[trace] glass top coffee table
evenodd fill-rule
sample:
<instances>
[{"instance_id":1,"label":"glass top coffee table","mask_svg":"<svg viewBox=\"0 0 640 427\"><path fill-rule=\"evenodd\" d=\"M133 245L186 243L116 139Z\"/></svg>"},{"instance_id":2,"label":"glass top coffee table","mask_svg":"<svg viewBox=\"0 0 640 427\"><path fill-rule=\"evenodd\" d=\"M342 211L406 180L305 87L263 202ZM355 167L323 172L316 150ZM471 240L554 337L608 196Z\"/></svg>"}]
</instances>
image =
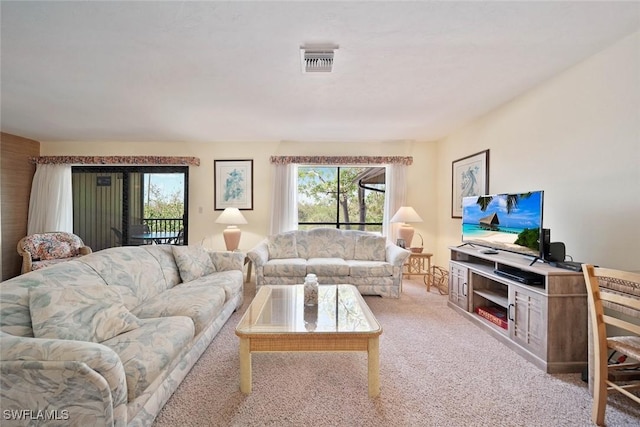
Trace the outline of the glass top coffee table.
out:
<instances>
[{"instance_id":1,"label":"glass top coffee table","mask_svg":"<svg viewBox=\"0 0 640 427\"><path fill-rule=\"evenodd\" d=\"M243 393L251 393L251 352L331 352L364 351L368 352L368 396L375 397L379 395L379 339L382 329L357 289L352 285L341 284L339 285L319 285L318 306L304 306L304 285L275 285L261 287L237 326L236 334L240 339L240 388Z\"/></svg>"}]
</instances>

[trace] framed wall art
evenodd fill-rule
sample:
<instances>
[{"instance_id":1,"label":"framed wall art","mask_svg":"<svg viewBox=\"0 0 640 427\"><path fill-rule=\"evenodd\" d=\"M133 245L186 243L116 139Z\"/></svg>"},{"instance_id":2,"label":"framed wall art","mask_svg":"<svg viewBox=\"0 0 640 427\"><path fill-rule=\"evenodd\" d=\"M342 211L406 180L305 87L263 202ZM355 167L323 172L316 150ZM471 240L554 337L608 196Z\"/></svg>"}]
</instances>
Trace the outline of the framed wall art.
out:
<instances>
[{"instance_id":1,"label":"framed wall art","mask_svg":"<svg viewBox=\"0 0 640 427\"><path fill-rule=\"evenodd\" d=\"M232 207L242 210L253 210L253 160L214 160L214 210L224 210L225 208Z\"/></svg>"},{"instance_id":2,"label":"framed wall art","mask_svg":"<svg viewBox=\"0 0 640 427\"><path fill-rule=\"evenodd\" d=\"M452 187L451 218L462 218L462 201L463 197L472 196L478 196L488 194L489 190L489 149L457 160L452 162Z\"/></svg>"}]
</instances>

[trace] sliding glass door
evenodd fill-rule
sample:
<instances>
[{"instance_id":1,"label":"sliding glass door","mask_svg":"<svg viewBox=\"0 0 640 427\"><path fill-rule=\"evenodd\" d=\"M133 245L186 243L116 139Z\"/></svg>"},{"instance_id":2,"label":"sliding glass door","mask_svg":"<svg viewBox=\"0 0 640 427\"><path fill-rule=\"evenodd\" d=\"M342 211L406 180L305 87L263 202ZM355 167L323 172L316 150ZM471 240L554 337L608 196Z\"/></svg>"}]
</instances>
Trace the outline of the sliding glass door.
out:
<instances>
[{"instance_id":1,"label":"sliding glass door","mask_svg":"<svg viewBox=\"0 0 640 427\"><path fill-rule=\"evenodd\" d=\"M187 244L188 228L188 167L166 166L129 166L107 167L82 166L73 168L74 232L82 237L85 243L95 251L114 246L151 244L158 243Z\"/></svg>"}]
</instances>

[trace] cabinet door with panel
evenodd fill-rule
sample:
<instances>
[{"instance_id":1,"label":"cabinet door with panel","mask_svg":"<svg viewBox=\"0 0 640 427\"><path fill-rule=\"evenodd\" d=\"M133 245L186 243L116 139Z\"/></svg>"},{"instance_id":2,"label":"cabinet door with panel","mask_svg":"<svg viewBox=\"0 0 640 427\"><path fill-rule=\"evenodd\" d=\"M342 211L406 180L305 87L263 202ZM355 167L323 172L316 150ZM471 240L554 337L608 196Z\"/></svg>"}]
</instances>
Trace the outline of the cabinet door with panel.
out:
<instances>
[{"instance_id":1,"label":"cabinet door with panel","mask_svg":"<svg viewBox=\"0 0 640 427\"><path fill-rule=\"evenodd\" d=\"M546 347L547 335L546 330L547 320L546 303L544 297L534 292L531 292L518 286L509 286L509 306L508 310L509 322L509 330L510 338L536 355L542 358L546 358Z\"/></svg>"},{"instance_id":2,"label":"cabinet door with panel","mask_svg":"<svg viewBox=\"0 0 640 427\"><path fill-rule=\"evenodd\" d=\"M454 261L450 261L449 288L449 301L453 303L466 311L469 311L469 294L468 277L469 273L467 267Z\"/></svg>"}]
</instances>

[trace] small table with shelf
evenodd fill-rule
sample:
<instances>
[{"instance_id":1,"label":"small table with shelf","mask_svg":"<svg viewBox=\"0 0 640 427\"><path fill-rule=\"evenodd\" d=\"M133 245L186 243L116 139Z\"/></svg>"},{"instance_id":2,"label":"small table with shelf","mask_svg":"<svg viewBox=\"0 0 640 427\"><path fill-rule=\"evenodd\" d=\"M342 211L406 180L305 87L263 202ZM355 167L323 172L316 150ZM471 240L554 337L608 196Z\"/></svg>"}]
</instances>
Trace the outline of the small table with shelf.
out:
<instances>
[{"instance_id":1,"label":"small table with shelf","mask_svg":"<svg viewBox=\"0 0 640 427\"><path fill-rule=\"evenodd\" d=\"M530 265L530 259L522 255L501 251L497 254L486 254L473 247L451 247L449 287L449 306L462 314L518 353L548 373L579 372L587 365L587 318L586 287L581 273L552 267L540 262ZM477 313L478 307L490 307L507 321L506 329ZM529 275L524 283L499 274L502 270Z\"/></svg>"},{"instance_id":2,"label":"small table with shelf","mask_svg":"<svg viewBox=\"0 0 640 427\"><path fill-rule=\"evenodd\" d=\"M418 253L412 252L407 260L405 264L407 270L406 274L409 279L414 275L423 276L423 280L427 288L427 292L430 292L432 286L438 289L439 293L442 295L446 295L448 291L446 283L448 274L446 270L440 267L431 265L431 259L434 254L428 253Z\"/></svg>"},{"instance_id":3,"label":"small table with shelf","mask_svg":"<svg viewBox=\"0 0 640 427\"><path fill-rule=\"evenodd\" d=\"M412 252L404 265L408 268L406 274L409 278L413 275L419 275L423 276L429 273L431 269L431 257L434 255L430 253L418 253ZM425 269L425 259L427 266Z\"/></svg>"}]
</instances>

